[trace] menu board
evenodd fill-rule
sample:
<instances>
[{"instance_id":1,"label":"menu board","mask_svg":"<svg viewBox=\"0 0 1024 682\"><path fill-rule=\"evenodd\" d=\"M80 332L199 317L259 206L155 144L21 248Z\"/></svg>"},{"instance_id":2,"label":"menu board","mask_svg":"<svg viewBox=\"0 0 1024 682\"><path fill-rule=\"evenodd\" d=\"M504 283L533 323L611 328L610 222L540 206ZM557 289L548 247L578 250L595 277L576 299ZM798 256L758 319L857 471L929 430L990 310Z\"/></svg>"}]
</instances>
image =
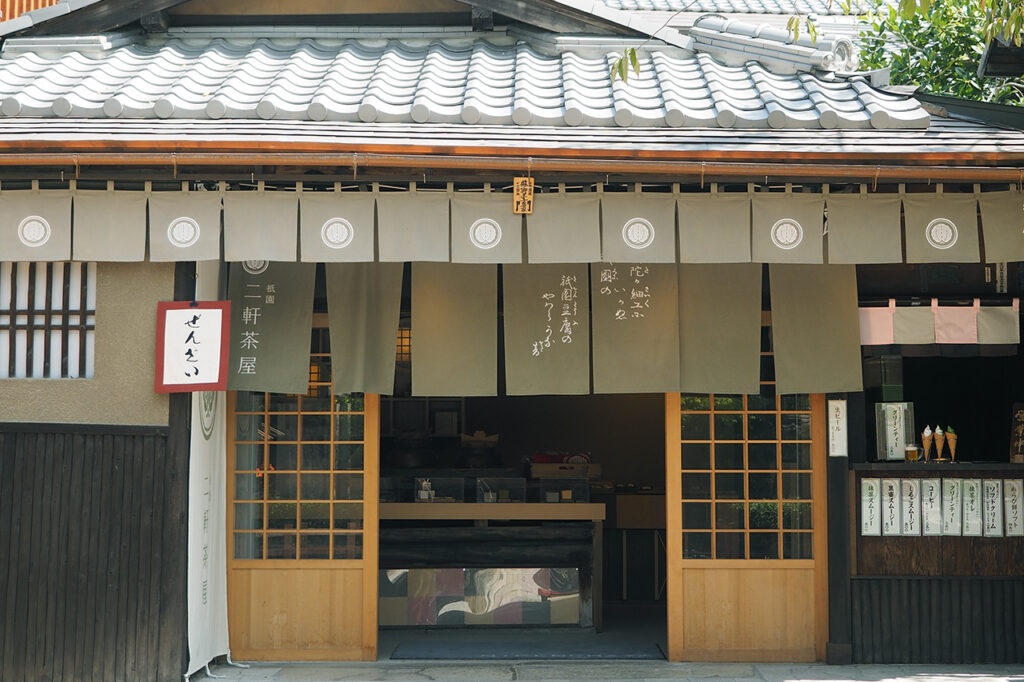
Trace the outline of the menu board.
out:
<instances>
[{"instance_id":1,"label":"menu board","mask_svg":"<svg viewBox=\"0 0 1024 682\"><path fill-rule=\"evenodd\" d=\"M1022 501L1024 501L1024 482L1020 479L1012 479L1003 481L1004 499L1004 510L1006 537L1019 537L1024 536L1024 516L1022 516Z\"/></svg>"},{"instance_id":2,"label":"menu board","mask_svg":"<svg viewBox=\"0 0 1024 682\"><path fill-rule=\"evenodd\" d=\"M983 534L987 537L1001 537L1003 533L1003 508L1002 481L998 479L985 479L983 483Z\"/></svg>"},{"instance_id":3,"label":"menu board","mask_svg":"<svg viewBox=\"0 0 1024 682\"><path fill-rule=\"evenodd\" d=\"M963 484L963 520L962 535L967 536L981 536L983 532L982 493L981 481L977 479L964 479Z\"/></svg>"},{"instance_id":4,"label":"menu board","mask_svg":"<svg viewBox=\"0 0 1024 682\"><path fill-rule=\"evenodd\" d=\"M880 483L878 479L861 479L861 536L879 536L881 532L881 506Z\"/></svg>"},{"instance_id":5,"label":"menu board","mask_svg":"<svg viewBox=\"0 0 1024 682\"><path fill-rule=\"evenodd\" d=\"M921 503L922 531L924 536L941 536L943 531L942 522L942 496L940 479L921 479Z\"/></svg>"},{"instance_id":6,"label":"menu board","mask_svg":"<svg viewBox=\"0 0 1024 682\"><path fill-rule=\"evenodd\" d=\"M943 535L956 536L961 535L962 523L962 479L948 478L942 480Z\"/></svg>"},{"instance_id":7,"label":"menu board","mask_svg":"<svg viewBox=\"0 0 1024 682\"><path fill-rule=\"evenodd\" d=\"M882 505L882 535L887 536L901 535L901 500L899 479L882 479L881 485Z\"/></svg>"},{"instance_id":8,"label":"menu board","mask_svg":"<svg viewBox=\"0 0 1024 682\"><path fill-rule=\"evenodd\" d=\"M902 530L902 535L920 535L922 527L921 514L921 480L912 478L901 479L902 502L901 506Z\"/></svg>"}]
</instances>

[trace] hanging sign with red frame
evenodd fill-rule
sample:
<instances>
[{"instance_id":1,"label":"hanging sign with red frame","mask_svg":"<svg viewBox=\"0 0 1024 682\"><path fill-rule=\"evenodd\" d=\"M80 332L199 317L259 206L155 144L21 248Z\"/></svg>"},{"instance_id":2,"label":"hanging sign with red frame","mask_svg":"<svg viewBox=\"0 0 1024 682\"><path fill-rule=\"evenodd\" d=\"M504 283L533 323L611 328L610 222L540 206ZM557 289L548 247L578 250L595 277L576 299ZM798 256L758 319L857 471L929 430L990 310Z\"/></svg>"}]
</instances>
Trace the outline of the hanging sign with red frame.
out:
<instances>
[{"instance_id":1,"label":"hanging sign with red frame","mask_svg":"<svg viewBox=\"0 0 1024 682\"><path fill-rule=\"evenodd\" d=\"M209 391L222 391L226 389L229 350L228 341L230 322L230 301L193 302L176 301L172 302L158 302L157 319L155 393L166 393Z\"/></svg>"}]
</instances>

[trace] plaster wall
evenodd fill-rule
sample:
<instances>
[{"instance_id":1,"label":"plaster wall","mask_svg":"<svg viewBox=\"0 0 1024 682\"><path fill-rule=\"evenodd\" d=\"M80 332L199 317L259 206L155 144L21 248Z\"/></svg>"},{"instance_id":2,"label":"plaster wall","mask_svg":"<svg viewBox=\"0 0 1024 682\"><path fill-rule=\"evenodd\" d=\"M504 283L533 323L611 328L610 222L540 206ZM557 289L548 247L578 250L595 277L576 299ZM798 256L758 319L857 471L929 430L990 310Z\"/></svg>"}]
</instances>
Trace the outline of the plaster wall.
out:
<instances>
[{"instance_id":1,"label":"plaster wall","mask_svg":"<svg viewBox=\"0 0 1024 682\"><path fill-rule=\"evenodd\" d=\"M93 379L0 379L0 422L72 423L134 425L168 425L168 396L154 393L156 310L156 301L173 299L174 264L138 263L99 263L97 269L95 370Z\"/></svg>"}]
</instances>

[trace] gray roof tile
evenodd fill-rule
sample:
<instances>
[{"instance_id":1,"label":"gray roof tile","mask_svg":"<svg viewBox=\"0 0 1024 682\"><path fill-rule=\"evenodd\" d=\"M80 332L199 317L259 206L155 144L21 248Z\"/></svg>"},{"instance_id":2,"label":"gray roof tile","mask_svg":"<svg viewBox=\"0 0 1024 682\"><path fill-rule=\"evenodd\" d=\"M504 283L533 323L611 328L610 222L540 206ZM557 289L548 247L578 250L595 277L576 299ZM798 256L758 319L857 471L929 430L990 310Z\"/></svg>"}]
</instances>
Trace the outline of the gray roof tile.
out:
<instances>
[{"instance_id":1,"label":"gray roof tile","mask_svg":"<svg viewBox=\"0 0 1024 682\"><path fill-rule=\"evenodd\" d=\"M632 11L699 12L706 12L756 14L803 14L838 15L847 13L840 0L770 0L603 0L606 6L615 9ZM850 13L859 14L867 12L871 7L871 2L854 0L851 4Z\"/></svg>"},{"instance_id":2,"label":"gray roof tile","mask_svg":"<svg viewBox=\"0 0 1024 682\"><path fill-rule=\"evenodd\" d=\"M915 99L878 92L860 77L829 80L808 72L777 74L756 61L727 66L705 52L692 53L672 48L655 48L640 55L640 73L625 83L611 80L609 70L618 52L565 51L557 55L543 54L526 43L498 44L485 41L370 41L318 39L286 40L268 38L237 40L174 37L114 48L102 54L19 49L13 40L0 58L0 116L127 118L249 119L541 126L697 126L797 128L928 127L928 116Z\"/></svg>"}]
</instances>

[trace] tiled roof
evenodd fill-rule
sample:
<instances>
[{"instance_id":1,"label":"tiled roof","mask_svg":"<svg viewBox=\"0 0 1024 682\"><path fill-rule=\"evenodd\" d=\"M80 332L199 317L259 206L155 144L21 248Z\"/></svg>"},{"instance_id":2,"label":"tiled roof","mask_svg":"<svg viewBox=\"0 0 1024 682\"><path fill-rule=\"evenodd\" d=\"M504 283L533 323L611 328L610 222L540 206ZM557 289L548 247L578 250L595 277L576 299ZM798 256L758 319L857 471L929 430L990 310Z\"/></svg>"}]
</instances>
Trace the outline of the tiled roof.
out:
<instances>
[{"instance_id":1,"label":"tiled roof","mask_svg":"<svg viewBox=\"0 0 1024 682\"><path fill-rule=\"evenodd\" d=\"M345 154L384 148L395 153L422 151L473 154L475 150L500 149L517 156L546 156L577 152L574 156L633 156L639 153L654 153L659 158L753 158L779 160L807 154L806 159L846 157L862 162L878 163L888 157L904 158L910 155L953 155L976 162L1024 161L1024 131L936 116L928 129L858 130L773 129L564 127L488 125L338 122L328 121L280 121L253 119L215 120L60 119L0 118L0 145L15 142L20 150L77 149L79 143L99 141L113 145L143 143L148 147L177 149L180 142L229 149L288 149L291 144L303 149L337 150Z\"/></svg>"},{"instance_id":2,"label":"tiled roof","mask_svg":"<svg viewBox=\"0 0 1024 682\"><path fill-rule=\"evenodd\" d=\"M844 3L839 0L602 0L606 6L616 9L633 11L704 12L755 14L813 14L824 15L859 14L864 13L872 7L871 2L855 0L847 4L851 6L848 12L844 7Z\"/></svg>"},{"instance_id":3,"label":"tiled roof","mask_svg":"<svg viewBox=\"0 0 1024 682\"><path fill-rule=\"evenodd\" d=\"M863 78L831 79L808 72L777 74L755 61L728 67L707 54L665 47L645 50L640 59L641 75L613 82L609 70L619 51L586 50L544 54L524 42L475 40L423 41L333 39L192 39L165 37L142 43L86 50L28 49L15 40L8 41L0 58L0 116L114 118L269 119L570 126L647 126L751 128L926 128L930 118L915 99L877 92Z\"/></svg>"}]
</instances>

